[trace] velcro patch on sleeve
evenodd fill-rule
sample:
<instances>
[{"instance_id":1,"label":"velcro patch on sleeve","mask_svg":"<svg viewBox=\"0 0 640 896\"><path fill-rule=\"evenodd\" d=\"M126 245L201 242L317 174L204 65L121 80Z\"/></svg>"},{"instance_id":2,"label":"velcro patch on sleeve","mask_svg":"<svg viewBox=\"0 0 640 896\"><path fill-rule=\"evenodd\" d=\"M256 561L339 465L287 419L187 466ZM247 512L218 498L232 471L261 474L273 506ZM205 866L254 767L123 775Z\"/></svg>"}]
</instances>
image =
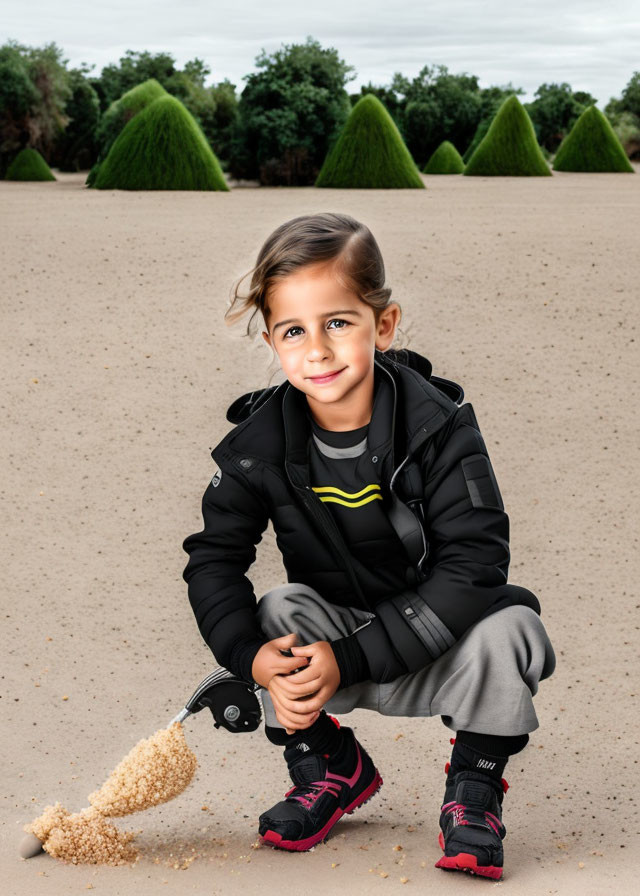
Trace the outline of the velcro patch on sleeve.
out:
<instances>
[{"instance_id":1,"label":"velcro patch on sleeve","mask_svg":"<svg viewBox=\"0 0 640 896\"><path fill-rule=\"evenodd\" d=\"M486 455L478 453L462 460L462 467L470 498L475 508L490 507L504 510L504 506L497 483L494 472L489 459Z\"/></svg>"}]
</instances>

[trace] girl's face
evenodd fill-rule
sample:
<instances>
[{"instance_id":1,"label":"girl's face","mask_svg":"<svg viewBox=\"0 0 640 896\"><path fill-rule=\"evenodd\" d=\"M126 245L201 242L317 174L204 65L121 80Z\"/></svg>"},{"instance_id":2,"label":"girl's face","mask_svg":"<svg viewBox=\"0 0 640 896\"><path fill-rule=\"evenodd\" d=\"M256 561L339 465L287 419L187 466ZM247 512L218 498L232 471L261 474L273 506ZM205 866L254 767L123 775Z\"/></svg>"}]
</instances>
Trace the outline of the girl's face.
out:
<instances>
[{"instance_id":1,"label":"girl's face","mask_svg":"<svg viewBox=\"0 0 640 896\"><path fill-rule=\"evenodd\" d=\"M329 428L338 426L345 430L360 427L369 422L373 404L374 384L374 349L385 350L392 343L400 316L400 307L393 302L381 313L377 325L373 309L338 282L332 272L332 263L323 262L306 266L288 275L271 288L269 299L269 333L263 332L263 337L277 355L289 383L305 393L312 413L319 425ZM330 380L321 377L338 372Z\"/></svg>"}]
</instances>

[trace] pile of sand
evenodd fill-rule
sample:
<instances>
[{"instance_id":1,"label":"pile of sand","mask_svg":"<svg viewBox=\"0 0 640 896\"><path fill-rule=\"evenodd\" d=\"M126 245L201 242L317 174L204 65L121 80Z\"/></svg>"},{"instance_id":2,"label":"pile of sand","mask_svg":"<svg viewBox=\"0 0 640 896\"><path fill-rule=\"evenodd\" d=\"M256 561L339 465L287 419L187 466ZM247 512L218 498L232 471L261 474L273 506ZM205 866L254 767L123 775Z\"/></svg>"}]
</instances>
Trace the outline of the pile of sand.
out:
<instances>
[{"instance_id":1,"label":"pile of sand","mask_svg":"<svg viewBox=\"0 0 640 896\"><path fill-rule=\"evenodd\" d=\"M139 856L137 849L131 843L135 835L133 832L120 831L103 817L97 809L90 807L71 815L58 801L54 806L47 806L42 815L29 825L24 826L24 830L35 835L42 843L44 849L53 857L76 864L85 863L119 865L136 861Z\"/></svg>"},{"instance_id":2,"label":"pile of sand","mask_svg":"<svg viewBox=\"0 0 640 896\"><path fill-rule=\"evenodd\" d=\"M182 726L178 721L168 728L161 729L149 738L140 740L116 767L99 790L90 794L89 801L92 806L72 815L59 803L46 807L42 815L23 829L28 833L34 835L42 842L42 846L51 856L75 863L125 864L138 859L138 852L131 842L135 836L133 832L123 832L107 821L106 817L123 816L147 809L173 799L187 787L195 774L197 759L186 743Z\"/></svg>"}]
</instances>

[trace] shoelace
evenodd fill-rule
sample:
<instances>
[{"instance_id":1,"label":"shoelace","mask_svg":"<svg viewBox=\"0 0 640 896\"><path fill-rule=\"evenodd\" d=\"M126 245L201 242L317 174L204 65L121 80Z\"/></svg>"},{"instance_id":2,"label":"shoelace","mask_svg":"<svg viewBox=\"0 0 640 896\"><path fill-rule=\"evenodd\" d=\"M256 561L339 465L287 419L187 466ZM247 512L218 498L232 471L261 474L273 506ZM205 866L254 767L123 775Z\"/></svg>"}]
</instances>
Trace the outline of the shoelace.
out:
<instances>
[{"instance_id":1,"label":"shoelace","mask_svg":"<svg viewBox=\"0 0 640 896\"><path fill-rule=\"evenodd\" d=\"M442 806L441 811L447 814L453 814L454 825L469 825L477 827L491 827L498 836L500 836L500 831L504 830L504 826L498 817L487 810L482 810L457 803L454 800ZM480 822L476 819L467 819L466 812L472 812L479 813L481 810L484 815L484 823ZM501 778L501 782L503 793L507 792L509 785L505 778ZM450 762L445 763L445 773L449 774L450 766ZM455 744L455 739L451 738L450 742Z\"/></svg>"},{"instance_id":2,"label":"shoelace","mask_svg":"<svg viewBox=\"0 0 640 896\"><path fill-rule=\"evenodd\" d=\"M328 792L339 798L340 790L340 783L324 779L319 781L310 782L309 784L299 785L295 785L285 794L285 798L289 798L300 801L306 808L310 808L321 795ZM310 788L306 793L295 793L295 791L306 790L306 788Z\"/></svg>"},{"instance_id":3,"label":"shoelace","mask_svg":"<svg viewBox=\"0 0 640 896\"><path fill-rule=\"evenodd\" d=\"M482 810L457 803L453 801L442 806L442 811L448 815L452 813L454 825L466 825L483 828L490 827L499 837L501 829L505 827L497 816L487 810ZM482 812L484 819L484 823L478 820L477 815ZM468 818L467 813L475 813L475 817Z\"/></svg>"}]
</instances>

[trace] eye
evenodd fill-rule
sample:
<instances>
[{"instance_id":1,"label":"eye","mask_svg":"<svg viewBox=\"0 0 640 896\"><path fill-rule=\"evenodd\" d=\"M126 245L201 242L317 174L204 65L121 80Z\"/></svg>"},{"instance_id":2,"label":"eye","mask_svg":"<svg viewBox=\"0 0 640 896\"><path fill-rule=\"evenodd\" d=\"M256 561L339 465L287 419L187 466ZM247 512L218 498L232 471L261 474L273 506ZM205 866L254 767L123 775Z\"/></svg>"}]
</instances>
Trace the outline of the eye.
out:
<instances>
[{"instance_id":1,"label":"eye","mask_svg":"<svg viewBox=\"0 0 640 896\"><path fill-rule=\"evenodd\" d=\"M338 322L345 325L345 327L342 327L336 328L340 330L347 328L346 327L350 326L350 322L343 319L331 319L328 323ZM298 326L294 325L287 330L283 336L283 339L287 339L289 333L295 330L301 330L302 328Z\"/></svg>"}]
</instances>

